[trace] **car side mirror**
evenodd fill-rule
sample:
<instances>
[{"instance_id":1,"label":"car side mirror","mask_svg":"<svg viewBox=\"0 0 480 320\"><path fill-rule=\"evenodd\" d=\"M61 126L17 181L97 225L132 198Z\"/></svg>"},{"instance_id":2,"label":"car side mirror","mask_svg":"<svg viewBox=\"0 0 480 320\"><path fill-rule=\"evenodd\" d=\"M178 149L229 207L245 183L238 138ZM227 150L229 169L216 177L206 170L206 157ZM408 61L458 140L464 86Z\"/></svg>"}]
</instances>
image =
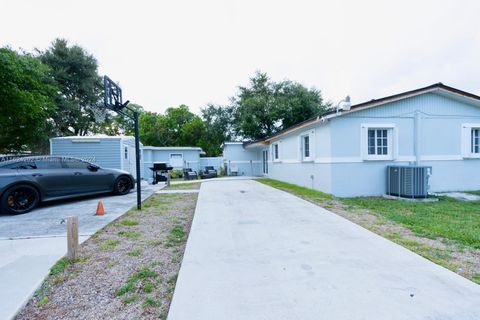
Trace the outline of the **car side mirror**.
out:
<instances>
[{"instance_id":1,"label":"car side mirror","mask_svg":"<svg viewBox=\"0 0 480 320\"><path fill-rule=\"evenodd\" d=\"M95 172L98 171L99 167L94 165L89 165L88 168L88 170Z\"/></svg>"}]
</instances>

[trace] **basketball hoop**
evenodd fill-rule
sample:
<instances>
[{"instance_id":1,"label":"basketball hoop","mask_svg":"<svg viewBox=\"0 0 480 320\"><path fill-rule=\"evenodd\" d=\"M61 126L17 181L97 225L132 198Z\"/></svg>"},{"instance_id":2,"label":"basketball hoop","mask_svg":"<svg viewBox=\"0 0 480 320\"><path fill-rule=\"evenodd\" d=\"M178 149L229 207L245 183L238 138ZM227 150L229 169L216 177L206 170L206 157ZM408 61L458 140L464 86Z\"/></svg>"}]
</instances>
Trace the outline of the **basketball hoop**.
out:
<instances>
[{"instance_id":1,"label":"basketball hoop","mask_svg":"<svg viewBox=\"0 0 480 320\"><path fill-rule=\"evenodd\" d=\"M91 109L96 123L100 124L104 122L105 122L108 112L106 108L95 106L97 107L95 107Z\"/></svg>"},{"instance_id":2,"label":"basketball hoop","mask_svg":"<svg viewBox=\"0 0 480 320\"><path fill-rule=\"evenodd\" d=\"M138 112L132 109L127 106L129 102L128 100L124 103L122 99L122 91L119 85L108 77L104 75L104 97L103 106L97 106L96 108L92 108L95 119L97 122L101 122L105 121L106 116L109 110L128 118L134 121L135 141L136 184L137 198L137 209L141 211L141 205L142 201L141 196L141 184L140 147L138 121ZM128 110L130 112L126 112L124 109Z\"/></svg>"}]
</instances>

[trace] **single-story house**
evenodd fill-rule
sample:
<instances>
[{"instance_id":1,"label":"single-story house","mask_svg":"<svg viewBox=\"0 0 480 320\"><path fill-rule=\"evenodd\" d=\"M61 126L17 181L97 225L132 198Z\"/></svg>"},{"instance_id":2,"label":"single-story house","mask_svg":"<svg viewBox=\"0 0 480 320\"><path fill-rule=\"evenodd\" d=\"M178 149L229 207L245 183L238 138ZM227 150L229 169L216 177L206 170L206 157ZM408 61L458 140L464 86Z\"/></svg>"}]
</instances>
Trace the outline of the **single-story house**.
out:
<instances>
[{"instance_id":1,"label":"single-story house","mask_svg":"<svg viewBox=\"0 0 480 320\"><path fill-rule=\"evenodd\" d=\"M432 166L429 182L431 192L465 190L480 190L480 96L437 83L426 87L333 110L313 117L259 141L246 143L238 142L225 143L223 155L229 171L232 166L247 175L259 175L319 190L339 197L360 196L373 196L385 194L387 181L387 165Z\"/></svg>"},{"instance_id":2,"label":"single-story house","mask_svg":"<svg viewBox=\"0 0 480 320\"><path fill-rule=\"evenodd\" d=\"M156 162L164 162L169 164L176 170L181 170L185 168L190 168L197 172L200 168L200 156L205 152L199 147L165 147L143 146L144 166L144 173L145 177L149 177L153 174L149 168Z\"/></svg>"},{"instance_id":3,"label":"single-story house","mask_svg":"<svg viewBox=\"0 0 480 320\"><path fill-rule=\"evenodd\" d=\"M56 156L67 156L80 158L107 168L112 168L124 170L130 172L135 178L136 174L135 149L135 141L134 137L128 136L118 136L97 135L93 136L73 136L50 138L50 154ZM144 173L143 161L141 161L141 173ZM140 144L141 148L144 146ZM143 158L141 153L141 159Z\"/></svg>"}]
</instances>

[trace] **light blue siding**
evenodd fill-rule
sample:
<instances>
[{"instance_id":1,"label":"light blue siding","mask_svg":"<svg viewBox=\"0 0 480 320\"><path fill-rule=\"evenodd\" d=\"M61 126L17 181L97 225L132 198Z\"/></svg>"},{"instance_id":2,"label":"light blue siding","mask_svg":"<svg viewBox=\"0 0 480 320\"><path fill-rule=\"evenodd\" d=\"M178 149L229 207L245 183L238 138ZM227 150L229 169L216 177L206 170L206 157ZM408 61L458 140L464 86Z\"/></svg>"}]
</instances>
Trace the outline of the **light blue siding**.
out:
<instances>
[{"instance_id":1,"label":"light blue siding","mask_svg":"<svg viewBox=\"0 0 480 320\"><path fill-rule=\"evenodd\" d=\"M222 167L224 166L224 161L223 157L203 157L201 158L200 159L200 168L204 168L207 166L213 166L217 171Z\"/></svg>"},{"instance_id":2,"label":"light blue siding","mask_svg":"<svg viewBox=\"0 0 480 320\"><path fill-rule=\"evenodd\" d=\"M480 159L466 158L464 153L465 133L462 138L462 127L466 124L480 125L480 108L468 99L440 91L415 96L363 110L359 110L338 117L328 118L292 132L272 139L269 146L269 170L268 177L316 189L342 197L383 195L386 190L386 167L393 164L404 165L414 164L417 159L421 165L432 166L433 174L430 179L430 192L457 190L480 190L480 163ZM392 149L393 160L374 160L366 158L366 129L372 125L391 127ZM261 161L261 147L257 148L258 152L244 150L240 144L225 147L225 159L232 161L246 158ZM311 147L312 159L302 160L301 143L300 135L309 134ZM273 162L273 144L278 144L280 159Z\"/></svg>"},{"instance_id":3,"label":"light blue siding","mask_svg":"<svg viewBox=\"0 0 480 320\"><path fill-rule=\"evenodd\" d=\"M101 138L97 138L87 139L83 138L77 139L73 138L69 139L61 138L51 138L51 147L50 154L56 156L66 156L75 157L91 161L103 167L110 168L121 169L122 166L121 161L120 147L121 141L119 137L118 139L112 138L103 139ZM93 142L87 142L89 141L95 141Z\"/></svg>"},{"instance_id":4,"label":"light blue siding","mask_svg":"<svg viewBox=\"0 0 480 320\"><path fill-rule=\"evenodd\" d=\"M143 151L144 157L144 173L146 177L152 177L152 172L149 168L153 166L153 163L157 162L161 162L170 163L170 154L182 154L183 158L183 166L173 168L177 170L181 170L184 168L190 168L198 172L200 168L200 149L192 150L187 150L180 147L178 148L173 147L165 149L158 147L144 147Z\"/></svg>"},{"instance_id":5,"label":"light blue siding","mask_svg":"<svg viewBox=\"0 0 480 320\"><path fill-rule=\"evenodd\" d=\"M352 157L351 163L332 163L332 193L338 196L355 196L380 195L385 193L386 166L393 164L413 164L415 159L414 140L414 122L415 112L419 112L420 140L419 153L421 164L432 166L433 174L430 179L430 190L433 192L455 190L480 190L480 175L471 174L480 169L480 159L463 159L461 151L462 141L462 123L480 122L480 108L440 94L428 93L343 116L331 120L330 125L332 136L336 138L332 143L332 157ZM391 123L395 125L398 137L396 144L398 148L398 154L395 161L362 161L360 148L361 134L360 128L362 123Z\"/></svg>"},{"instance_id":6,"label":"light blue siding","mask_svg":"<svg viewBox=\"0 0 480 320\"><path fill-rule=\"evenodd\" d=\"M233 168L238 168L238 175L251 176L258 176L262 175L261 153L261 149L257 148L244 148L242 144L237 143L235 144L227 143L224 145L223 154L224 161L227 169L227 174L231 174Z\"/></svg>"}]
</instances>

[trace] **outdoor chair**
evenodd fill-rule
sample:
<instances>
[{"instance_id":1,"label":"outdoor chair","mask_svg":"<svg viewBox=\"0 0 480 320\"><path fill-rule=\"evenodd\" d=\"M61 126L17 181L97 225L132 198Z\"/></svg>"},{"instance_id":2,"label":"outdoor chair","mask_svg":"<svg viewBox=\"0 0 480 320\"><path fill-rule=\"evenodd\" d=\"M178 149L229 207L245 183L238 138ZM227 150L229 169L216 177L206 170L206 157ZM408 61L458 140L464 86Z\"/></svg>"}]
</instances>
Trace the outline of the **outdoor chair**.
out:
<instances>
[{"instance_id":1,"label":"outdoor chair","mask_svg":"<svg viewBox=\"0 0 480 320\"><path fill-rule=\"evenodd\" d=\"M198 175L196 171L194 171L190 168L186 168L188 169L183 169L183 175L185 180L194 180L198 179Z\"/></svg>"},{"instance_id":2,"label":"outdoor chair","mask_svg":"<svg viewBox=\"0 0 480 320\"><path fill-rule=\"evenodd\" d=\"M217 170L212 166L206 166L202 173L201 174L201 178L203 179L214 178L218 176Z\"/></svg>"}]
</instances>

